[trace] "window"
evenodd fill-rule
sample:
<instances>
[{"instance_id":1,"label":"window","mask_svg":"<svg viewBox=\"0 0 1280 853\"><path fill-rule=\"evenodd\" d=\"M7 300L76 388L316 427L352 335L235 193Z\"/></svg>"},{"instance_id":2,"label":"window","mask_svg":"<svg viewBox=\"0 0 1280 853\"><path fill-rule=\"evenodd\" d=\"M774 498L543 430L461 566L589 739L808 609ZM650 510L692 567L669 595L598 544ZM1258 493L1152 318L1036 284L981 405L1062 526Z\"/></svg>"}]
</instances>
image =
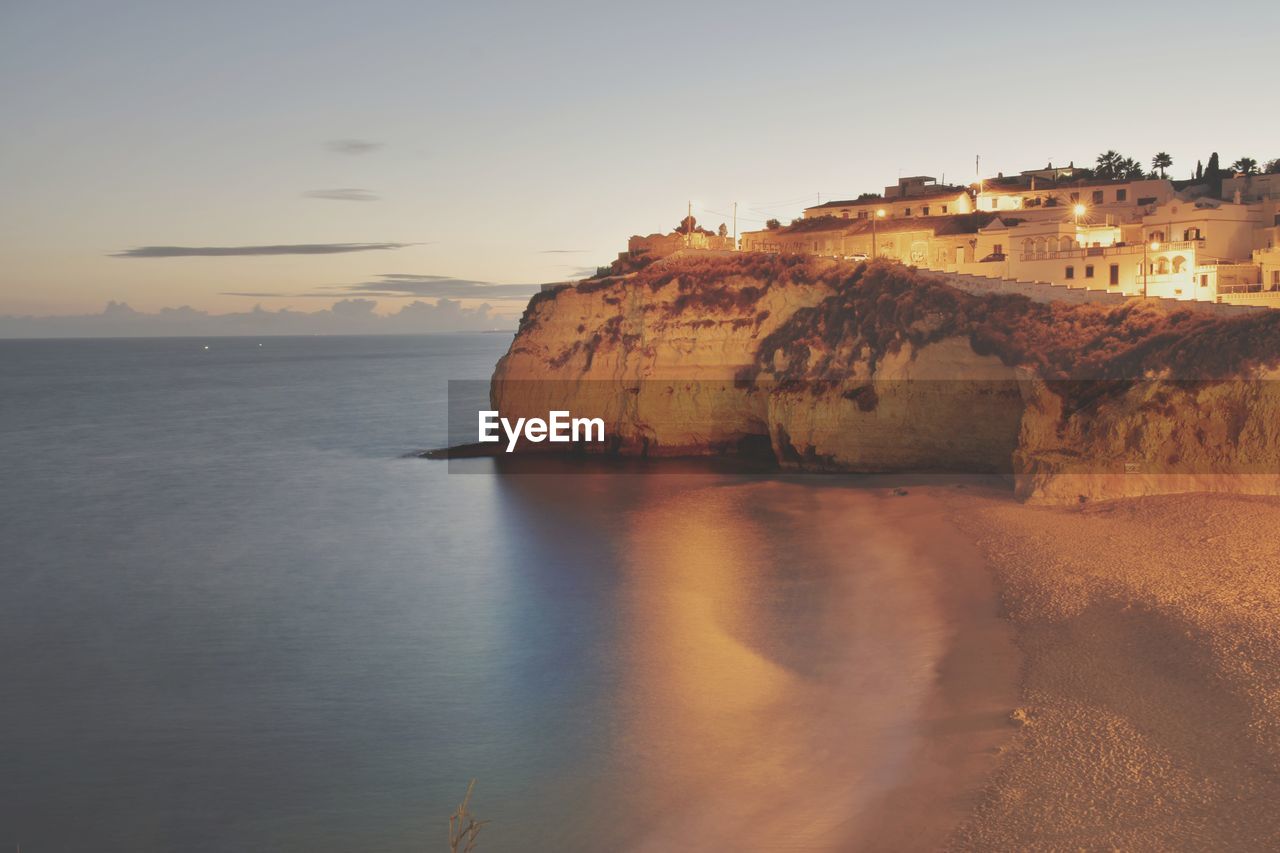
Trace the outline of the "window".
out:
<instances>
[{"instance_id":1,"label":"window","mask_svg":"<svg viewBox=\"0 0 1280 853\"><path fill-rule=\"evenodd\" d=\"M909 207L904 209L904 216L910 216L912 215L911 208L910 209Z\"/></svg>"},{"instance_id":2,"label":"window","mask_svg":"<svg viewBox=\"0 0 1280 853\"><path fill-rule=\"evenodd\" d=\"M993 254L998 255L1003 255L1004 253L1002 244L997 243L993 245Z\"/></svg>"},{"instance_id":3,"label":"window","mask_svg":"<svg viewBox=\"0 0 1280 853\"><path fill-rule=\"evenodd\" d=\"M1094 265L1085 265L1085 278L1094 278Z\"/></svg>"},{"instance_id":4,"label":"window","mask_svg":"<svg viewBox=\"0 0 1280 853\"><path fill-rule=\"evenodd\" d=\"M1073 265L1067 265L1065 268L1065 277L1067 280L1071 280L1075 278L1075 269Z\"/></svg>"},{"instance_id":5,"label":"window","mask_svg":"<svg viewBox=\"0 0 1280 853\"><path fill-rule=\"evenodd\" d=\"M1275 270L1277 271L1272 271L1272 282L1273 288L1280 287L1280 270Z\"/></svg>"},{"instance_id":6,"label":"window","mask_svg":"<svg viewBox=\"0 0 1280 853\"><path fill-rule=\"evenodd\" d=\"M1120 270L1118 264L1111 264L1109 270L1109 286L1115 286L1119 285L1119 278Z\"/></svg>"},{"instance_id":7,"label":"window","mask_svg":"<svg viewBox=\"0 0 1280 853\"><path fill-rule=\"evenodd\" d=\"M1127 199L1127 189L1116 189L1116 202L1125 202Z\"/></svg>"},{"instance_id":8,"label":"window","mask_svg":"<svg viewBox=\"0 0 1280 853\"><path fill-rule=\"evenodd\" d=\"M1209 276L1206 274L1202 274L1200 277L1200 287L1208 287L1209 281Z\"/></svg>"},{"instance_id":9,"label":"window","mask_svg":"<svg viewBox=\"0 0 1280 853\"><path fill-rule=\"evenodd\" d=\"M859 211L858 216L859 219L868 219L868 211Z\"/></svg>"},{"instance_id":10,"label":"window","mask_svg":"<svg viewBox=\"0 0 1280 853\"><path fill-rule=\"evenodd\" d=\"M923 206L921 210L921 215L928 216L930 211L930 206Z\"/></svg>"},{"instance_id":11,"label":"window","mask_svg":"<svg viewBox=\"0 0 1280 853\"><path fill-rule=\"evenodd\" d=\"M948 205L942 205L941 208L941 213L943 214L947 214L948 212Z\"/></svg>"},{"instance_id":12,"label":"window","mask_svg":"<svg viewBox=\"0 0 1280 853\"><path fill-rule=\"evenodd\" d=\"M1104 203L1104 192L1100 190L1092 192L1092 203L1095 205L1099 205Z\"/></svg>"},{"instance_id":13,"label":"window","mask_svg":"<svg viewBox=\"0 0 1280 853\"><path fill-rule=\"evenodd\" d=\"M844 210L843 212L842 210L842 218L848 219L850 215L848 210Z\"/></svg>"}]
</instances>

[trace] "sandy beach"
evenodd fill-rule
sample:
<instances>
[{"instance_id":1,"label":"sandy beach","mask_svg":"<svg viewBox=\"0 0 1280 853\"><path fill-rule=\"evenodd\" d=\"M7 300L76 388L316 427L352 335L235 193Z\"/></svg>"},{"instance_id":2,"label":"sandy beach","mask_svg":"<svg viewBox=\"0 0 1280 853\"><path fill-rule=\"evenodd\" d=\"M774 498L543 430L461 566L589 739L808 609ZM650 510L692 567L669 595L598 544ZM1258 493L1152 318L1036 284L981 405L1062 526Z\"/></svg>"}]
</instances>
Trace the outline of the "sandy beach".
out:
<instances>
[{"instance_id":1,"label":"sandy beach","mask_svg":"<svg viewBox=\"0 0 1280 853\"><path fill-rule=\"evenodd\" d=\"M1258 498L1194 495L1142 499L1068 509L1024 507L1000 490L930 486L922 491L939 500L988 561L1025 660L1014 721L1020 730L1002 749L1000 763L978 805L951 837L949 847L962 850L1124 849L1129 850L1263 850L1280 846L1280 625L1280 547L1273 532L1280 523L1280 502Z\"/></svg>"}]
</instances>

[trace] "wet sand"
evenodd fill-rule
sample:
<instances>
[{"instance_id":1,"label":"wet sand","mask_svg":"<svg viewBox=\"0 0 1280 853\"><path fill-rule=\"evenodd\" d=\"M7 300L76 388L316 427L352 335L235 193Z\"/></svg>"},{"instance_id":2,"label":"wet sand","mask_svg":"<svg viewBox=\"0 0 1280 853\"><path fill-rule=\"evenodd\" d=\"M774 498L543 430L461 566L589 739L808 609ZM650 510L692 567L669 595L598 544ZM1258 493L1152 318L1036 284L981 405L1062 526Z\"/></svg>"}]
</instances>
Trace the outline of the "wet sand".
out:
<instances>
[{"instance_id":1,"label":"wet sand","mask_svg":"<svg viewBox=\"0 0 1280 853\"><path fill-rule=\"evenodd\" d=\"M638 790L668 789L673 796L632 849L843 850L936 850L976 806L998 762L1000 748L1017 733L1009 717L1018 700L1019 659L1009 623L999 617L997 590L977 548L950 522L945 501L924 491L895 496L890 490L803 479L698 488L658 502L635 519L627 551L635 577L617 616L639 640L624 669L629 692L645 694L663 712L638 719L621 732L621 740L639 747L629 765ZM820 668L772 647L755 625L758 597L750 588L765 573L823 572L824 600L800 627L817 647L846 650Z\"/></svg>"},{"instance_id":2,"label":"wet sand","mask_svg":"<svg viewBox=\"0 0 1280 853\"><path fill-rule=\"evenodd\" d=\"M949 847L965 850L1264 850L1280 846L1280 634L1280 501L1259 498L1195 495L1140 499L1072 509L1026 507L999 491L932 489L990 562L1026 661L1016 719L1022 723L977 807L950 839Z\"/></svg>"}]
</instances>

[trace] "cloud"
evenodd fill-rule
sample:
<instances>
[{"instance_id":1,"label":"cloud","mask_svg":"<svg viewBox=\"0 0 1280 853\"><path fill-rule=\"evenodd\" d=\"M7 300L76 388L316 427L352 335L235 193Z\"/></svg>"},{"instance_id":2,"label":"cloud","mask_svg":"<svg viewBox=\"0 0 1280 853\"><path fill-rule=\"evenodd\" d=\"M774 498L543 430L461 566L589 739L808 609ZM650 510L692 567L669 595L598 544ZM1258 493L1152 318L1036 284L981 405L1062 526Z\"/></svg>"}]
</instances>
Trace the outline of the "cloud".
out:
<instances>
[{"instance_id":1,"label":"cloud","mask_svg":"<svg viewBox=\"0 0 1280 853\"><path fill-rule=\"evenodd\" d=\"M320 290L333 290L352 295L360 294L365 295L373 292L394 293L405 296L448 298L525 299L537 292L541 286L537 283L519 284L498 284L449 276L412 274L383 274L374 281L348 285L338 285L326 287Z\"/></svg>"},{"instance_id":2,"label":"cloud","mask_svg":"<svg viewBox=\"0 0 1280 853\"><path fill-rule=\"evenodd\" d=\"M383 274L374 281L351 284L323 285L301 292L228 291L220 295L226 295L265 298L269 297L308 298L367 297L374 296L396 298L479 299L498 301L516 300L523 302L539 290L540 284L496 284L489 282L437 275L405 274Z\"/></svg>"},{"instance_id":3,"label":"cloud","mask_svg":"<svg viewBox=\"0 0 1280 853\"><path fill-rule=\"evenodd\" d=\"M359 188L335 188L331 189L320 189L304 191L302 195L308 198L342 201L353 201L362 202L379 200L379 196L374 192Z\"/></svg>"},{"instance_id":4,"label":"cloud","mask_svg":"<svg viewBox=\"0 0 1280 853\"><path fill-rule=\"evenodd\" d=\"M333 140L326 143L326 147L332 152L349 155L362 155L378 149L382 147L382 143L350 138Z\"/></svg>"},{"instance_id":5,"label":"cloud","mask_svg":"<svg viewBox=\"0 0 1280 853\"><path fill-rule=\"evenodd\" d=\"M499 311L487 304L466 308L459 300L441 299L433 303L414 301L385 316L374 313L378 303L372 299L341 299L328 308L312 311L300 311L291 309L267 310L259 306L244 312L214 314L186 306L166 308L154 313L138 311L123 303L111 301L101 313L70 316L0 316L0 338L267 335L360 334L407 334L441 332L505 330L515 328L519 310Z\"/></svg>"},{"instance_id":6,"label":"cloud","mask_svg":"<svg viewBox=\"0 0 1280 853\"><path fill-rule=\"evenodd\" d=\"M397 249L420 244L404 243L329 243L320 244L269 245L220 247L147 246L130 249L115 253L110 257L133 258L211 257L234 256L299 255L316 255Z\"/></svg>"}]
</instances>

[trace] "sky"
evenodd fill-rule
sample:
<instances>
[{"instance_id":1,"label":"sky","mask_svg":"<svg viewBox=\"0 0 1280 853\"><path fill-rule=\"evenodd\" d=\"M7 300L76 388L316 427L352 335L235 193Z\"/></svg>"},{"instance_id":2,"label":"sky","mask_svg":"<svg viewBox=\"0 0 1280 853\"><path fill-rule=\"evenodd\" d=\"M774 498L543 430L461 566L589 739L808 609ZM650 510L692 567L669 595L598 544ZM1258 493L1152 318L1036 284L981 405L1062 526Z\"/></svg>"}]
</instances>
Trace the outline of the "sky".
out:
<instances>
[{"instance_id":1,"label":"sky","mask_svg":"<svg viewBox=\"0 0 1280 853\"><path fill-rule=\"evenodd\" d=\"M353 298L380 315L398 314L407 304L457 300L465 313L486 303L494 325L511 324L536 284L578 277L613 259L630 234L671 230L691 201L700 223L715 228L738 201L740 231L795 217L806 204L880 190L904 174L972 182L977 154L987 175L1093 158L1110 147L1148 163L1157 150L1172 154L1177 177L1217 149L1225 165L1244 154L1263 162L1280 156L1280 112L1274 108L1274 34L1280 24L1280 3L1195 4L883 2L685 3L323 2L77 2L0 0L0 317L95 314L112 301L149 313L180 306L215 314L286 310L313 313Z\"/></svg>"}]
</instances>

